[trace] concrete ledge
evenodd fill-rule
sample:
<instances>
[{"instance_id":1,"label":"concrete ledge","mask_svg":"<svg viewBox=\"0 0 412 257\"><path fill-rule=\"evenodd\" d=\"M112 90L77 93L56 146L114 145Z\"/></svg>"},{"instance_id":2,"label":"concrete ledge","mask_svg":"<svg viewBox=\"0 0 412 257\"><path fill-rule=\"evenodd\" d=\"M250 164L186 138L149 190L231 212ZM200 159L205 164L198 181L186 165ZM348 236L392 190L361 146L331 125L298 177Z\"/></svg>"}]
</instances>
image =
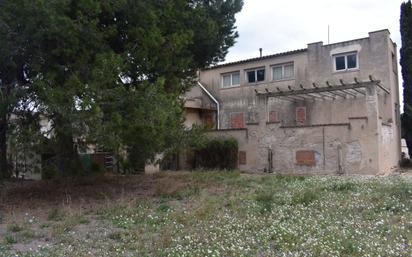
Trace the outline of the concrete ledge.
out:
<instances>
[{"instance_id":1,"label":"concrete ledge","mask_svg":"<svg viewBox=\"0 0 412 257\"><path fill-rule=\"evenodd\" d=\"M227 129L211 130L207 132L212 132L227 131L246 131L249 129L245 128L227 128Z\"/></svg>"},{"instance_id":2,"label":"concrete ledge","mask_svg":"<svg viewBox=\"0 0 412 257\"><path fill-rule=\"evenodd\" d=\"M280 126L280 128L304 128L317 127L334 126L348 126L346 127L350 128L350 123L330 123L328 124L320 124L306 125L290 126Z\"/></svg>"},{"instance_id":3,"label":"concrete ledge","mask_svg":"<svg viewBox=\"0 0 412 257\"><path fill-rule=\"evenodd\" d=\"M348 118L349 120L354 119L363 119L368 120L368 117L364 116L360 116L358 117L350 117Z\"/></svg>"}]
</instances>

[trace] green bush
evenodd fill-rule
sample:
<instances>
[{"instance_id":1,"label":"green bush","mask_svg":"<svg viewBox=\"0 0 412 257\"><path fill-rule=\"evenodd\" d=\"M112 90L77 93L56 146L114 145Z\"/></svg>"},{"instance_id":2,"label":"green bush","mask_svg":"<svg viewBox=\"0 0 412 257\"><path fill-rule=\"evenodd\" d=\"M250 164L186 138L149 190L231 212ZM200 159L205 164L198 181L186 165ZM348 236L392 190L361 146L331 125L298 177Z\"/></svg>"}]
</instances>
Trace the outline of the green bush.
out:
<instances>
[{"instance_id":1,"label":"green bush","mask_svg":"<svg viewBox=\"0 0 412 257\"><path fill-rule=\"evenodd\" d=\"M51 164L42 168L41 174L41 178L44 180L54 179L55 178L59 177L59 173L60 173L58 169L55 165Z\"/></svg>"},{"instance_id":2,"label":"green bush","mask_svg":"<svg viewBox=\"0 0 412 257\"><path fill-rule=\"evenodd\" d=\"M92 161L90 167L90 171L95 174L103 173L104 171L103 167L101 167L101 166L98 162L94 161Z\"/></svg>"},{"instance_id":3,"label":"green bush","mask_svg":"<svg viewBox=\"0 0 412 257\"><path fill-rule=\"evenodd\" d=\"M232 138L215 138L210 140L203 145L195 149L195 168L218 169L227 169L232 170L237 168L238 154L238 143L236 139Z\"/></svg>"}]
</instances>

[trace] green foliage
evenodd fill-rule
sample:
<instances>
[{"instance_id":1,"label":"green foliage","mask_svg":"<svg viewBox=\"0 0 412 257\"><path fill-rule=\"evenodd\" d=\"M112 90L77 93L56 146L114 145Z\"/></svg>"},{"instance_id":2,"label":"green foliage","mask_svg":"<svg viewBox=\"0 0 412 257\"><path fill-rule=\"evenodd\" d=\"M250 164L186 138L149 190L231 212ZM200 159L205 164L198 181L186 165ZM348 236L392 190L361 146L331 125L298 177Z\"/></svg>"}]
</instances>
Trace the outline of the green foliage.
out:
<instances>
[{"instance_id":1,"label":"green foliage","mask_svg":"<svg viewBox=\"0 0 412 257\"><path fill-rule=\"evenodd\" d=\"M90 170L92 173L97 174L101 173L105 170L101 167L101 165L95 161L92 161L91 163Z\"/></svg>"},{"instance_id":2,"label":"green foliage","mask_svg":"<svg viewBox=\"0 0 412 257\"><path fill-rule=\"evenodd\" d=\"M330 188L331 191L355 191L357 188L356 184L353 182L344 182L338 183L337 181L337 183L332 185Z\"/></svg>"},{"instance_id":3,"label":"green foliage","mask_svg":"<svg viewBox=\"0 0 412 257\"><path fill-rule=\"evenodd\" d=\"M406 140L409 152L412 153L412 6L410 0L401 4L400 27L402 46L400 50L400 62L402 69L403 86L404 106L404 112L401 117L402 127L402 132L403 136Z\"/></svg>"},{"instance_id":4,"label":"green foliage","mask_svg":"<svg viewBox=\"0 0 412 257\"><path fill-rule=\"evenodd\" d=\"M51 210L48 214L47 219L50 221L61 221L64 217L65 216L64 212L61 211L57 209L55 209Z\"/></svg>"},{"instance_id":5,"label":"green foliage","mask_svg":"<svg viewBox=\"0 0 412 257\"><path fill-rule=\"evenodd\" d=\"M321 192L319 189L315 188L307 188L301 192L297 192L293 195L292 200L292 204L298 204L307 205L311 203L319 198Z\"/></svg>"},{"instance_id":6,"label":"green foliage","mask_svg":"<svg viewBox=\"0 0 412 257\"><path fill-rule=\"evenodd\" d=\"M139 170L148 159L154 159L156 154L174 147L183 130L182 103L179 98L193 83L198 69L224 60L227 51L234 43L237 36L235 29L235 14L241 10L243 1L239 0L224 1L182 0L169 0L161 1L141 0L104 1L88 0L71 1L61 0L51 1L7 0L0 2L0 84L8 94L0 100L0 132L7 131L8 118L17 108L29 113L36 112L52 122L51 146L58 160L58 167L66 176L77 172L83 174L80 160L74 142L80 145L97 144L116 153L116 158L125 157L128 161L130 170ZM0 133L0 143L6 141L6 133ZM6 154L1 154L0 164L5 163ZM0 144L0 151L5 152L5 144ZM38 124L39 115L33 123Z\"/></svg>"},{"instance_id":7,"label":"green foliage","mask_svg":"<svg viewBox=\"0 0 412 257\"><path fill-rule=\"evenodd\" d=\"M395 197L401 200L403 200L412 199L412 187L410 184L406 183L399 183L396 185L392 186L388 188L388 195L391 196Z\"/></svg>"},{"instance_id":8,"label":"green foliage","mask_svg":"<svg viewBox=\"0 0 412 257\"><path fill-rule=\"evenodd\" d=\"M256 200L260 205L261 206L260 213L269 212L272 210L272 206L274 201L274 195L272 191L270 190L262 190L256 193Z\"/></svg>"},{"instance_id":9,"label":"green foliage","mask_svg":"<svg viewBox=\"0 0 412 257\"><path fill-rule=\"evenodd\" d=\"M43 180L47 180L54 179L60 177L61 177L59 169L55 166L56 165L51 164L43 167L41 173L41 177Z\"/></svg>"},{"instance_id":10,"label":"green foliage","mask_svg":"<svg viewBox=\"0 0 412 257\"><path fill-rule=\"evenodd\" d=\"M162 205L161 203L157 209L157 211L162 212L166 212L172 209L171 208L169 205L168 205L164 203L162 203Z\"/></svg>"},{"instance_id":11,"label":"green foliage","mask_svg":"<svg viewBox=\"0 0 412 257\"><path fill-rule=\"evenodd\" d=\"M10 234L6 234L4 237L4 242L7 244L13 244L17 243L17 241L14 236Z\"/></svg>"},{"instance_id":12,"label":"green foliage","mask_svg":"<svg viewBox=\"0 0 412 257\"><path fill-rule=\"evenodd\" d=\"M195 149L195 159L196 161L195 165L197 168L218 169L225 169L232 170L237 168L238 154L238 143L236 139L232 138L214 138L204 144L204 146L200 146L199 148Z\"/></svg>"},{"instance_id":13,"label":"green foliage","mask_svg":"<svg viewBox=\"0 0 412 257\"><path fill-rule=\"evenodd\" d=\"M10 232L18 232L22 230L22 227L15 223L12 223L7 226L7 230Z\"/></svg>"}]
</instances>

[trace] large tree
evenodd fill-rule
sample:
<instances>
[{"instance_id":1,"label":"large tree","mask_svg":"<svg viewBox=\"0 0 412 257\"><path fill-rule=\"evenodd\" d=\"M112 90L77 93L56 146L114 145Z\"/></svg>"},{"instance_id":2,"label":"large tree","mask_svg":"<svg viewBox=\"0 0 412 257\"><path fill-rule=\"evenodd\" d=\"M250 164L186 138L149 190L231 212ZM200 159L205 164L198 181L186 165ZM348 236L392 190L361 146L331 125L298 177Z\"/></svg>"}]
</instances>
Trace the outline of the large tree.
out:
<instances>
[{"instance_id":1,"label":"large tree","mask_svg":"<svg viewBox=\"0 0 412 257\"><path fill-rule=\"evenodd\" d=\"M198 69L224 60L229 47L233 45L237 36L234 25L235 15L242 7L242 0L140 0L43 0L5 0L0 3L0 50L6 61L1 63L0 72L2 90L9 94L7 88L13 87L26 89L18 97L5 99L15 99L9 104L2 100L1 104L9 106L0 115L1 142L0 149L5 153L8 119L13 109L20 109L24 99L32 103L25 106L34 107L36 113L41 113L52 122L53 134L51 141L58 155L57 165L69 174L78 168L77 150L74 146L80 139L86 143L98 143L111 149L125 148L129 162L139 165L171 145L182 128L182 107L179 97L190 85ZM13 67L19 72L10 72L9 66ZM7 166L0 169L4 175ZM14 59L23 61L16 65Z\"/></svg>"},{"instance_id":2,"label":"large tree","mask_svg":"<svg viewBox=\"0 0 412 257\"><path fill-rule=\"evenodd\" d=\"M400 30L402 41L402 47L400 50L400 55L401 57L400 62L402 69L403 85L404 107L404 112L402 115L402 124L403 136L406 141L408 149L410 156L412 153L412 10L411 1L409 1L401 4Z\"/></svg>"},{"instance_id":3,"label":"large tree","mask_svg":"<svg viewBox=\"0 0 412 257\"><path fill-rule=\"evenodd\" d=\"M34 94L31 77L36 77L33 73L38 60L39 48L38 41L36 37L38 30L45 26L47 21L43 19L44 13L43 5L39 2L36 4L32 1L27 1L18 0L14 1L0 1L0 179L6 177L11 176L8 169L7 152L7 138L10 133L11 121L17 117L21 118L24 112L33 110Z\"/></svg>"}]
</instances>

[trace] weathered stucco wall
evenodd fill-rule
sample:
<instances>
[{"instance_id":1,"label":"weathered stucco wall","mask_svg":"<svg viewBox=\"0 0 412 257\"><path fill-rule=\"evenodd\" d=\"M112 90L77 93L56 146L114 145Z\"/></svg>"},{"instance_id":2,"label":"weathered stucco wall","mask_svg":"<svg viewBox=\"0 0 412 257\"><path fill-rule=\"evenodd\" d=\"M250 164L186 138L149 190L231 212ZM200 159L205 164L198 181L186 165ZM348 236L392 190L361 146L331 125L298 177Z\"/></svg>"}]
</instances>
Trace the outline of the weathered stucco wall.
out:
<instances>
[{"instance_id":1,"label":"weathered stucco wall","mask_svg":"<svg viewBox=\"0 0 412 257\"><path fill-rule=\"evenodd\" d=\"M241 151L246 152L246 164L239 165L240 169L250 171L262 171L270 169L268 152L272 151L272 165L274 172L316 174L324 173L329 174L344 173L371 174L386 173L396 168L400 159L399 98L396 64L396 48L389 36L389 31L383 30L369 33L369 37L344 42L325 45L321 42L309 44L306 49L224 65L202 71L199 76L200 82L219 100L221 128L228 130L212 132L217 136L234 136L239 140ZM324 87L327 81L330 85L353 82L355 77L360 81L369 80L369 75L381 81L380 85L389 90L389 95L377 86L368 86L365 91L366 95L359 94L352 96L318 99L289 101L291 99L257 96L256 91L263 92L267 90L272 92L314 87L313 83ZM339 53L357 52L357 69L341 71L334 70L334 56ZM275 82L272 78L272 66L292 62L294 66L294 78ZM247 83L246 70L265 67L265 80L257 83ZM228 88L222 88L222 74L240 72L240 85ZM234 126L240 126L247 132L241 133L237 130L230 130ZM303 116L303 121L298 116L298 108Z\"/></svg>"}]
</instances>

